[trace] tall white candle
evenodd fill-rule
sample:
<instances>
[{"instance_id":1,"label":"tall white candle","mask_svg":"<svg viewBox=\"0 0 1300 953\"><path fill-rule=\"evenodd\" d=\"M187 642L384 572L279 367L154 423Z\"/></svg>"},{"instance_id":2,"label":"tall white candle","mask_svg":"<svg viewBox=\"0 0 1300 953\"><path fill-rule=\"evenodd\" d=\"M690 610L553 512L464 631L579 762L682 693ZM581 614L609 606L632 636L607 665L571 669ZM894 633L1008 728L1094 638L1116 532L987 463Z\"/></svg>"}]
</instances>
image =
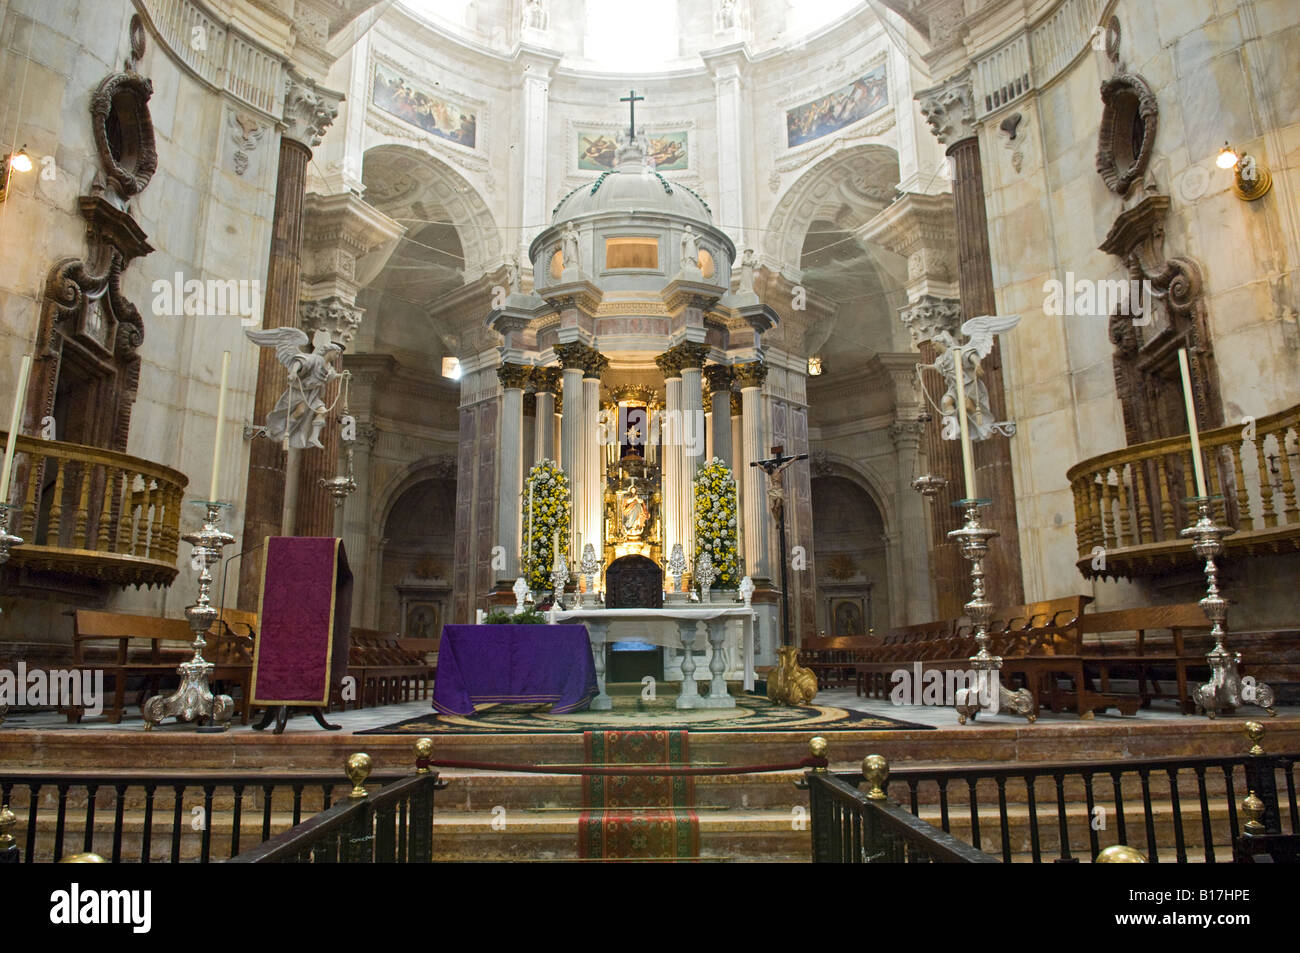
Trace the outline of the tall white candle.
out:
<instances>
[{"instance_id":1,"label":"tall white candle","mask_svg":"<svg viewBox=\"0 0 1300 953\"><path fill-rule=\"evenodd\" d=\"M1191 451L1197 494L1200 498L1208 496L1202 462L1198 429L1196 419L1196 412L1186 349L1180 349L1178 353L1181 378L1184 394L1187 419L1191 444Z\"/></svg>"},{"instance_id":2,"label":"tall white candle","mask_svg":"<svg viewBox=\"0 0 1300 953\"><path fill-rule=\"evenodd\" d=\"M965 486L965 499L976 499L972 447L969 436L964 385L964 371L963 354L961 348L954 348L955 381Z\"/></svg>"},{"instance_id":3,"label":"tall white candle","mask_svg":"<svg viewBox=\"0 0 1300 953\"><path fill-rule=\"evenodd\" d=\"M25 354L22 359L17 387L9 427L3 462L3 468L0 472L0 490L3 494L0 501L7 503L9 499L12 464L20 421L24 406L31 366L31 357Z\"/></svg>"},{"instance_id":4,"label":"tall white candle","mask_svg":"<svg viewBox=\"0 0 1300 953\"><path fill-rule=\"evenodd\" d=\"M535 558L533 547L534 538L533 533L533 509L534 481L531 476L528 483L529 494L528 497L528 524L527 547L527 564L526 569L530 569Z\"/></svg>"},{"instance_id":5,"label":"tall white candle","mask_svg":"<svg viewBox=\"0 0 1300 953\"><path fill-rule=\"evenodd\" d=\"M212 471L208 501L217 501L218 480L221 460L222 438L222 425L225 414L225 408L231 352L228 350L223 353L215 428Z\"/></svg>"}]
</instances>

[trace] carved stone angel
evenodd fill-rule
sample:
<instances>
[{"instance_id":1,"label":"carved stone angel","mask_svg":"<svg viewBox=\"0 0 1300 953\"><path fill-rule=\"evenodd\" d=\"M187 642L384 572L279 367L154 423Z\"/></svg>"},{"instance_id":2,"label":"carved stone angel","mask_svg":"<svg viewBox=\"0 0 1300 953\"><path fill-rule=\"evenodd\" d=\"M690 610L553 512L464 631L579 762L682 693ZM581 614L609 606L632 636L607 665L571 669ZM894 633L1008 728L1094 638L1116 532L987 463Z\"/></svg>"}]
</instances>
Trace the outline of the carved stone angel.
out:
<instances>
[{"instance_id":1,"label":"carved stone angel","mask_svg":"<svg viewBox=\"0 0 1300 953\"><path fill-rule=\"evenodd\" d=\"M342 351L341 346L331 341L327 333L319 332L313 350L303 350L311 344L305 332L295 327L282 327L268 330L245 330L246 337L261 347L274 347L277 358L288 370L289 385L267 417L265 425L269 439L283 442L291 449L324 448L319 436L326 422L327 409L321 395L328 382L343 375L331 364L334 353Z\"/></svg>"},{"instance_id":2,"label":"carved stone angel","mask_svg":"<svg viewBox=\"0 0 1300 953\"><path fill-rule=\"evenodd\" d=\"M994 421L987 390L977 373L980 362L991 352L996 334L1008 331L1019 323L1020 315L1003 316L980 316L966 321L960 328L960 335L969 339L961 345L948 329L941 329L930 338L940 351L933 365L925 365L939 371L947 385L938 407L943 419L942 436L946 439L959 439L959 423L957 412L956 375L957 357L960 353L967 410L967 421L971 442L983 441L995 432L1014 433L1014 426L1006 422Z\"/></svg>"}]
</instances>

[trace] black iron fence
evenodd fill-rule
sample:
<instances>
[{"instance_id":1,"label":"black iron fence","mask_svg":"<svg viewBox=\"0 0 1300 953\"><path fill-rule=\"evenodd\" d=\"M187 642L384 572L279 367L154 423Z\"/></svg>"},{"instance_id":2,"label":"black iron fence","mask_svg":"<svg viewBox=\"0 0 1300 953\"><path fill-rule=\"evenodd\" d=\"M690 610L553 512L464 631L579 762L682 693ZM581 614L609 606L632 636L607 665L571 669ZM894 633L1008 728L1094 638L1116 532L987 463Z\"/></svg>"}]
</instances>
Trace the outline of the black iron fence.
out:
<instances>
[{"instance_id":1,"label":"black iron fence","mask_svg":"<svg viewBox=\"0 0 1300 953\"><path fill-rule=\"evenodd\" d=\"M397 771L369 773L350 763L349 772L241 773L193 772L58 772L0 769L0 863L60 861L73 854L94 853L111 862L196 862L300 859L303 843L313 860L353 860L369 849L368 859L420 863L431 859L434 790L446 785L427 766L414 775ZM376 789L373 793L358 797L359 779ZM363 836L362 825L368 820L371 834Z\"/></svg>"},{"instance_id":2,"label":"black iron fence","mask_svg":"<svg viewBox=\"0 0 1300 953\"><path fill-rule=\"evenodd\" d=\"M1297 804L1296 764L1300 754L1268 755L1256 754L1079 762L1017 763L963 767L903 767L892 771L882 757L865 758L861 772L805 776L809 790L814 862L965 861L972 857L953 853L953 843L1006 862L1075 862L1095 859L1104 848L1120 845L1142 851L1148 862L1219 862L1263 850L1264 840L1243 848L1243 838L1269 836L1280 855L1300 839L1300 808ZM866 783L868 795L857 790Z\"/></svg>"}]
</instances>

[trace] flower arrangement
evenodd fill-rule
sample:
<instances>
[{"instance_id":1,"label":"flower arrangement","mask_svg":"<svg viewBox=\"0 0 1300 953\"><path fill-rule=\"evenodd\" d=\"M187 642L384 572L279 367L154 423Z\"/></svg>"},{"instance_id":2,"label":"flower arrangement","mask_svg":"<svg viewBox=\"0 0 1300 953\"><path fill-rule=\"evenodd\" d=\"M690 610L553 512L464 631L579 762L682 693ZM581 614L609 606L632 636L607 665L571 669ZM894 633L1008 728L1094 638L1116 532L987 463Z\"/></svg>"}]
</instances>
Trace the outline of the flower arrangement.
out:
<instances>
[{"instance_id":1,"label":"flower arrangement","mask_svg":"<svg viewBox=\"0 0 1300 953\"><path fill-rule=\"evenodd\" d=\"M697 559L706 552L710 557L715 573L712 589L735 589L740 581L738 548L736 484L729 467L719 458L715 458L699 469L694 482L694 510Z\"/></svg>"},{"instance_id":2,"label":"flower arrangement","mask_svg":"<svg viewBox=\"0 0 1300 953\"><path fill-rule=\"evenodd\" d=\"M571 515L570 486L568 478L555 461L546 458L533 466L528 473L522 492L523 525L522 529L524 542L521 562L525 579L531 590L540 591L550 589L550 578L556 545L567 558Z\"/></svg>"}]
</instances>

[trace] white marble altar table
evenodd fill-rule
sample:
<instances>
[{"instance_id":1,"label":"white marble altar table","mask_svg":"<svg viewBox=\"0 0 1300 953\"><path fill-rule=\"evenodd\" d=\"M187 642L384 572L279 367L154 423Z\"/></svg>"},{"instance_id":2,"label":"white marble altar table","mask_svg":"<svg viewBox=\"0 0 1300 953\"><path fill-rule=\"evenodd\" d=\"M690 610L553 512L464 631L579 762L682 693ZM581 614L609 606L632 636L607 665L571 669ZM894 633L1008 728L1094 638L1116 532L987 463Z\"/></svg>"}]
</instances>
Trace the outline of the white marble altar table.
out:
<instances>
[{"instance_id":1,"label":"white marble altar table","mask_svg":"<svg viewBox=\"0 0 1300 953\"><path fill-rule=\"evenodd\" d=\"M681 709L735 707L735 699L730 696L724 674L726 666L722 649L728 622L739 621L742 627L743 682L746 692L754 688L754 637L755 613L751 607L735 604L714 605L692 604L660 608L579 608L555 611L554 621L586 624L592 645L599 692L590 707L595 710L609 710L613 704L605 689L605 678L608 644L621 639L635 639L661 645L680 646L686 650L682 662L683 682L675 707ZM700 695L694 678L695 662L691 651L702 635L713 648L709 668L712 676L707 695ZM611 639L611 626L619 630Z\"/></svg>"}]
</instances>

